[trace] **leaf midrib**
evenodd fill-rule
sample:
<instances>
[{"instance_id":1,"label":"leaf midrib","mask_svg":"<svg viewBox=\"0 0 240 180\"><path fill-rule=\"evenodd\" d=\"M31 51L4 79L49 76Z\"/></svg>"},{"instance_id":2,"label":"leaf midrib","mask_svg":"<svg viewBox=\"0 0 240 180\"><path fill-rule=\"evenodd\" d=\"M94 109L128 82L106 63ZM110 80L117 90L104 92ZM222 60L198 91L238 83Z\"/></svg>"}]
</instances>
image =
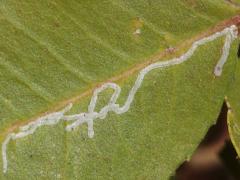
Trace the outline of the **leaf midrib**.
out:
<instances>
[{"instance_id":1,"label":"leaf midrib","mask_svg":"<svg viewBox=\"0 0 240 180\"><path fill-rule=\"evenodd\" d=\"M145 59L142 63L136 64L125 71L104 81L92 84L87 87L85 91L77 95L64 100L57 103L53 106L47 111L38 113L37 115L29 119L20 119L13 123L7 128L1 131L0 136L1 141L7 134L14 131L19 127L37 119L37 118L45 115L49 113L54 112L62 108L68 104L71 103L75 103L92 94L93 90L97 87L98 87L107 82L120 82L126 79L130 76L136 73L140 70L149 65L164 58L168 58L173 56L177 56L179 55L189 47L193 42L202 38L209 35L222 30L226 27L235 24L240 21L240 15L237 15L220 22L216 25L206 30L183 42L177 44L175 49L172 51L168 51L168 48L163 51L159 52L154 55L150 57Z\"/></svg>"}]
</instances>

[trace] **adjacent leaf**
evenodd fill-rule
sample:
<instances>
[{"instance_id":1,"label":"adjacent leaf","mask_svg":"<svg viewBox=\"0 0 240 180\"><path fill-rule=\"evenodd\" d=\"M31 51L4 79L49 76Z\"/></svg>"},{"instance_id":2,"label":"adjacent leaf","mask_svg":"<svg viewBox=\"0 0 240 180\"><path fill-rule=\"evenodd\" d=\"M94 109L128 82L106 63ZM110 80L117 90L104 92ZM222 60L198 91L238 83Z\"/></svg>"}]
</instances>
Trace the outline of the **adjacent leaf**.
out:
<instances>
[{"instance_id":1,"label":"adjacent leaf","mask_svg":"<svg viewBox=\"0 0 240 180\"><path fill-rule=\"evenodd\" d=\"M239 157L240 155L240 113L240 92L239 94L240 86L240 66L239 59L238 59L234 76L232 80L232 86L230 86L227 98L227 102L229 107L228 118L228 124L230 136L238 154Z\"/></svg>"}]
</instances>

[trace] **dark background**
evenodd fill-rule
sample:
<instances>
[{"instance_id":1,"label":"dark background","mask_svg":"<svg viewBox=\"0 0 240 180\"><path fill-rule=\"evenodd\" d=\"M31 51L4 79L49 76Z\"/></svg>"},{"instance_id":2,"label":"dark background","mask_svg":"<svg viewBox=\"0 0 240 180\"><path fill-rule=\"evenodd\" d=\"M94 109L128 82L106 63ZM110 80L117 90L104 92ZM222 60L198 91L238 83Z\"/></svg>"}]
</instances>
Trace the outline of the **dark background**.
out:
<instances>
[{"instance_id":1,"label":"dark background","mask_svg":"<svg viewBox=\"0 0 240 180\"><path fill-rule=\"evenodd\" d=\"M176 171L175 176L171 177L170 180L240 180L240 159L238 158L233 146L230 140L227 125L227 113L228 109L226 103L224 102L216 124L210 128L204 139L202 141L193 155L190 161L186 161L181 164Z\"/></svg>"}]
</instances>

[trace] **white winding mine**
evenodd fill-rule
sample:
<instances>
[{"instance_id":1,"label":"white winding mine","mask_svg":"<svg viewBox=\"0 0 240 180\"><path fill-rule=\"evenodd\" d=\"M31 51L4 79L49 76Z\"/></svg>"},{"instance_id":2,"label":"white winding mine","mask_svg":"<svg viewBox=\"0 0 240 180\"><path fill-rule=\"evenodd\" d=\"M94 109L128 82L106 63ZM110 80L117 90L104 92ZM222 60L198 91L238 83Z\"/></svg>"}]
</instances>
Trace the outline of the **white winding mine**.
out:
<instances>
[{"instance_id":1,"label":"white winding mine","mask_svg":"<svg viewBox=\"0 0 240 180\"><path fill-rule=\"evenodd\" d=\"M155 69L159 68L163 68L179 64L184 62L188 60L194 53L198 47L209 42L214 40L222 36L226 36L225 42L222 50L222 54L214 70L214 74L219 77L222 73L222 69L229 55L230 47L234 39L236 39L238 34L236 25L232 25L231 27L225 28L222 32L218 32L208 37L206 37L193 43L190 49L184 54L177 58L175 58L165 61L154 63L141 70L136 80L134 85L130 91L124 105L121 108L116 102L120 94L121 90L120 86L114 83L105 83L100 87L95 90L92 97L88 107L88 112L78 114L70 115L64 115L72 108L72 104L69 105L61 111L52 113L38 119L26 125L19 128L19 132L13 133L8 134L2 145L3 172L6 173L8 168L7 153L7 146L10 141L25 137L29 135L34 133L39 127L46 125L54 125L58 123L62 120L72 122L72 123L66 126L66 131L70 131L74 129L80 125L84 123L88 123L88 135L91 139L94 136L93 121L98 118L103 119L107 116L108 112L112 111L119 115L128 111L137 91L140 87L146 74ZM98 99L98 94L108 88L115 90L107 105L105 106L98 112L95 111L95 107Z\"/></svg>"}]
</instances>

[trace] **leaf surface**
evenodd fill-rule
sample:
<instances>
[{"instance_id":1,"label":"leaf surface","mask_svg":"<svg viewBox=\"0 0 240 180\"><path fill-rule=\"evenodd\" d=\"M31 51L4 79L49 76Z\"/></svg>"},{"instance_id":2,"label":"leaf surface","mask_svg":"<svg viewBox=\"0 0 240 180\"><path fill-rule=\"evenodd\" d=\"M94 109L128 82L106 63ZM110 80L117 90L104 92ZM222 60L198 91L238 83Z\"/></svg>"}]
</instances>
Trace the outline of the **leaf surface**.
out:
<instances>
[{"instance_id":1,"label":"leaf surface","mask_svg":"<svg viewBox=\"0 0 240 180\"><path fill-rule=\"evenodd\" d=\"M226 3L215 0L191 1L172 0L168 1L127 1L123 0L85 1L72 1L67 2L63 0L47 2L41 1L0 1L0 103L1 107L0 116L1 143L9 132L17 131L20 126L48 111L53 111L72 101L76 102L70 113L86 112L91 96L91 89L101 82L112 79L122 87L122 92L118 100L119 104L123 104L136 79L138 72L148 64L159 59L164 60L180 55L187 50L192 42L205 34L198 35L220 22L237 14L237 8L230 6ZM220 57L224 39L223 37L200 47L188 62L161 70L157 69L150 72L145 78L142 86L137 93L129 111L120 115L111 112L104 120L98 119L94 124L95 136L91 140L87 135L87 126L84 124L72 132L65 131L66 121L53 126L40 127L34 134L9 143L7 152L9 165L6 174L0 173L1 179L157 179L168 179L181 162L189 158L211 125L215 123L224 98L228 92L235 97L240 93L229 91L229 87L237 83L232 81L235 76L237 57L237 42L233 42L228 60L224 67L223 75L217 78L212 73ZM100 97L96 108L100 109L105 105L113 91L105 91ZM163 50L172 47L177 47L178 51L174 54L163 55Z\"/></svg>"}]
</instances>

